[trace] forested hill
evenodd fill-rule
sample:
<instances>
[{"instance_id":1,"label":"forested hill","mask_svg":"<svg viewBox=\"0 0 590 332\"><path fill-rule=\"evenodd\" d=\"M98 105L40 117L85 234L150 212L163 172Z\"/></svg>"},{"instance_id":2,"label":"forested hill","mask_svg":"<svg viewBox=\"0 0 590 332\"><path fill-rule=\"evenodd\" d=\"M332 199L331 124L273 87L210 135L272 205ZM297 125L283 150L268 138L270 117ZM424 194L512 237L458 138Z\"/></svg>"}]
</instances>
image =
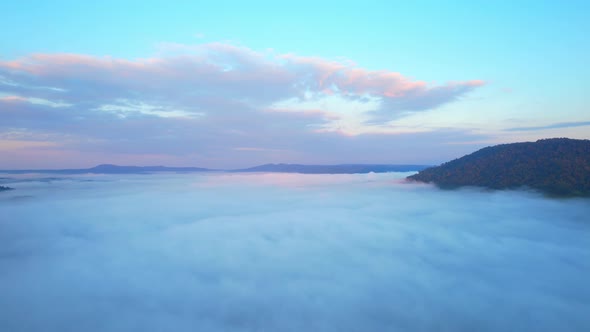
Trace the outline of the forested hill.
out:
<instances>
[{"instance_id":1,"label":"forested hill","mask_svg":"<svg viewBox=\"0 0 590 332\"><path fill-rule=\"evenodd\" d=\"M530 187L551 195L560 196L590 196L590 140L579 140L562 138L540 140L533 142L506 144L483 148L476 152L443 164L439 166L426 169L408 178L412 180L430 183L434 183L443 188L450 188L464 186L479 186L497 189L505 189L523 187Z\"/></svg>"}]
</instances>

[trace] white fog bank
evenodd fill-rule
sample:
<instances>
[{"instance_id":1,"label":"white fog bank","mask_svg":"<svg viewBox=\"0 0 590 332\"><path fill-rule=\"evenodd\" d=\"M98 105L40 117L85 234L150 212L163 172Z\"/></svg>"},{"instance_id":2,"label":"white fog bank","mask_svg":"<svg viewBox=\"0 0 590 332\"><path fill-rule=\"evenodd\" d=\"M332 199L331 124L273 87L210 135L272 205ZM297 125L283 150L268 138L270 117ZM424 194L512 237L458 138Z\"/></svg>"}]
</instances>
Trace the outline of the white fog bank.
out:
<instances>
[{"instance_id":1,"label":"white fog bank","mask_svg":"<svg viewBox=\"0 0 590 332\"><path fill-rule=\"evenodd\" d=\"M403 173L352 175L228 174L89 176L37 180L25 177L5 184L17 190L0 193L0 331L176 331L522 331L590 331L590 199L556 200L525 192L443 191L427 185L403 183Z\"/></svg>"}]
</instances>

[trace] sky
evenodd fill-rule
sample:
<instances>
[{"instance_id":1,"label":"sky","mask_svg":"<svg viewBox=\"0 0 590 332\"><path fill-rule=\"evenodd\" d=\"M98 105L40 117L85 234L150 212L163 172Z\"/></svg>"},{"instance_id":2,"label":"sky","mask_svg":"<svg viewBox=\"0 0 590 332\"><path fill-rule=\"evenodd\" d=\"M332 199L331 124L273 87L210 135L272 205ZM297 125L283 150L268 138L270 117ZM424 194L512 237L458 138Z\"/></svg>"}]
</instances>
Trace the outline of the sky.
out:
<instances>
[{"instance_id":1,"label":"sky","mask_svg":"<svg viewBox=\"0 0 590 332\"><path fill-rule=\"evenodd\" d=\"M441 190L429 185L404 183L405 173L337 175L202 173L181 175L77 176L56 180L24 178L5 183L17 189L0 195L0 272L0 326L3 331L213 331L377 331L543 331L589 331L590 287L587 280L590 269L590 204L584 199L555 200L524 191Z\"/></svg>"},{"instance_id":2,"label":"sky","mask_svg":"<svg viewBox=\"0 0 590 332\"><path fill-rule=\"evenodd\" d=\"M237 168L266 163L406 163L437 164L489 145L554 137L590 139L590 116L588 90L590 47L590 4L585 1L321 1L278 2L274 1L102 1L94 3L75 1L1 1L0 32L0 168L48 168L89 167L100 163Z\"/></svg>"}]
</instances>

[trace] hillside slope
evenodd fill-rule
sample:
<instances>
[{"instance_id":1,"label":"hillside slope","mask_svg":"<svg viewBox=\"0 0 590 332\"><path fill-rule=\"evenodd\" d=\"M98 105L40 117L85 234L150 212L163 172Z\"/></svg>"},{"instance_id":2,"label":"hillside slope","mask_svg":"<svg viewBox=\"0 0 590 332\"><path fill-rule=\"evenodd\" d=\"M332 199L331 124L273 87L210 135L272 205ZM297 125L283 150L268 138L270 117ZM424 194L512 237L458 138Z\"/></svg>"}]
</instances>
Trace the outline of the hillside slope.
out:
<instances>
[{"instance_id":1,"label":"hillside slope","mask_svg":"<svg viewBox=\"0 0 590 332\"><path fill-rule=\"evenodd\" d=\"M495 189L507 189L523 187L528 187L539 190L550 195L561 196L590 196L590 140L579 140L562 138L540 140L533 142L506 144L483 148L476 152L443 164L437 167L429 168L409 177L410 180L432 183L444 188L451 188L463 186L480 186Z\"/></svg>"}]
</instances>

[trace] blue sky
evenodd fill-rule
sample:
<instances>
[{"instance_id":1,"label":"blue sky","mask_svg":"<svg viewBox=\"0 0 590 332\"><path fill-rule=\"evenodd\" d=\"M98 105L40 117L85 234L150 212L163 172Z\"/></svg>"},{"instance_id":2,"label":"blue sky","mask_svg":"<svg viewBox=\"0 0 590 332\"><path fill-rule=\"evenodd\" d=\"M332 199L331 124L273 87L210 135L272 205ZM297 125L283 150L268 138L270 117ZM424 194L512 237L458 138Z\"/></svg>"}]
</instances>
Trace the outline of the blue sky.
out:
<instances>
[{"instance_id":1,"label":"blue sky","mask_svg":"<svg viewBox=\"0 0 590 332\"><path fill-rule=\"evenodd\" d=\"M361 2L191 1L102 1L96 4L76 1L16 1L1 4L3 15L0 25L0 138L1 168L89 166L99 162L237 167L269 162L332 163L439 163L491 144L554 137L590 138L588 85L590 50L590 5L584 1L496 1L365 1Z\"/></svg>"}]
</instances>

